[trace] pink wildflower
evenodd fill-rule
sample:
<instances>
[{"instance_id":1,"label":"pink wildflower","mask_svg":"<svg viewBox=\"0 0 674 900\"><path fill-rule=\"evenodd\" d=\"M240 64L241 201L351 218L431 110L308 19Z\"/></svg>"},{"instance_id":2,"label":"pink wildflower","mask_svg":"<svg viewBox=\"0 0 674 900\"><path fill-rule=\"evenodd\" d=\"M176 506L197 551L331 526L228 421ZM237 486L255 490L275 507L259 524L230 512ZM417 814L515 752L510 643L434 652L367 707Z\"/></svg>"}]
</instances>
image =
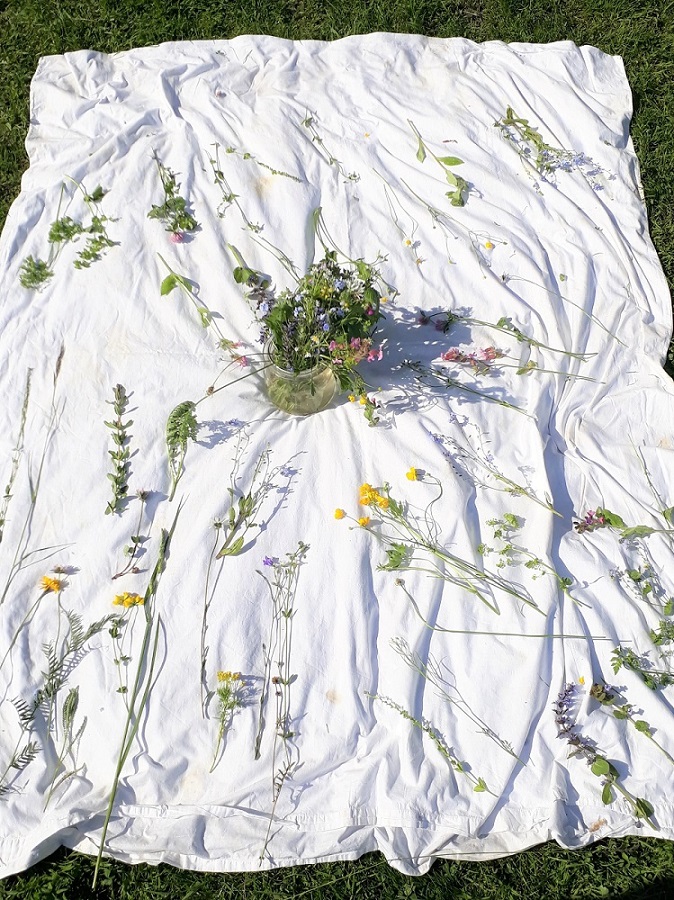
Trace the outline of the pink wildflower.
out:
<instances>
[{"instance_id":1,"label":"pink wildflower","mask_svg":"<svg viewBox=\"0 0 674 900\"><path fill-rule=\"evenodd\" d=\"M370 362L377 360L381 360L383 357L383 352L382 348L372 348L369 352L367 357L367 361Z\"/></svg>"},{"instance_id":2,"label":"pink wildflower","mask_svg":"<svg viewBox=\"0 0 674 900\"><path fill-rule=\"evenodd\" d=\"M178 244L184 242L184 234L181 232L172 232L170 238L171 242Z\"/></svg>"},{"instance_id":3,"label":"pink wildflower","mask_svg":"<svg viewBox=\"0 0 674 900\"><path fill-rule=\"evenodd\" d=\"M350 345L351 349L356 350L360 348L361 340L360 338L355 337L350 340Z\"/></svg>"},{"instance_id":4,"label":"pink wildflower","mask_svg":"<svg viewBox=\"0 0 674 900\"><path fill-rule=\"evenodd\" d=\"M240 365L243 369L249 365L249 361L245 355L235 357L234 361Z\"/></svg>"},{"instance_id":5,"label":"pink wildflower","mask_svg":"<svg viewBox=\"0 0 674 900\"><path fill-rule=\"evenodd\" d=\"M337 342L335 340L331 340L328 346L329 351L331 351L331 352L335 350L337 346Z\"/></svg>"},{"instance_id":6,"label":"pink wildflower","mask_svg":"<svg viewBox=\"0 0 674 900\"><path fill-rule=\"evenodd\" d=\"M459 361L464 358L462 352L457 348L451 348L451 349L440 355L444 361Z\"/></svg>"}]
</instances>

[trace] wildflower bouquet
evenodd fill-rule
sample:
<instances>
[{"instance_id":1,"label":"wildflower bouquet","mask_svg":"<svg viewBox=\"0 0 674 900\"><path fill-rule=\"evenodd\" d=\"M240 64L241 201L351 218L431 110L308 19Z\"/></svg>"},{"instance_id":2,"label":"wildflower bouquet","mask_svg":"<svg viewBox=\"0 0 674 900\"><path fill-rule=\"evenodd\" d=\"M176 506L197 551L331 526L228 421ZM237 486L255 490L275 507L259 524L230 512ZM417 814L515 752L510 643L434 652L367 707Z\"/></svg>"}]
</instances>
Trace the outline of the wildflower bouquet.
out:
<instances>
[{"instance_id":1,"label":"wildflower bouquet","mask_svg":"<svg viewBox=\"0 0 674 900\"><path fill-rule=\"evenodd\" d=\"M253 284L249 297L256 305L255 311L262 328L261 340L266 344L270 362L279 368L298 375L322 365L330 368L342 390L350 389L354 393L362 393L365 384L355 368L363 360L374 361L382 358L382 349L374 344L373 337L378 321L384 316L380 310L381 296L375 285L380 279L375 267L358 259L347 267L339 265L335 251L326 251L324 259L312 265L294 289L286 289L277 295L267 282ZM239 269L234 274L249 283L257 273Z\"/></svg>"}]
</instances>

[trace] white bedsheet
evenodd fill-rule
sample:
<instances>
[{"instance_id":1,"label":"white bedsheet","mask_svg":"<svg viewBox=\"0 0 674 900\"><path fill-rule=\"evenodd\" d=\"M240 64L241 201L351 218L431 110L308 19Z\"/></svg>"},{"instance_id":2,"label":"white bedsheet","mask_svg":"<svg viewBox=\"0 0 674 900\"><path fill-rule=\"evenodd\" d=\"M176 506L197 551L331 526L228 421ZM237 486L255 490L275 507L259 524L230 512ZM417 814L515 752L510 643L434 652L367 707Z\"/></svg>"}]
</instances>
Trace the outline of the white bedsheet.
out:
<instances>
[{"instance_id":1,"label":"white bedsheet","mask_svg":"<svg viewBox=\"0 0 674 900\"><path fill-rule=\"evenodd\" d=\"M84 627L119 609L111 604L122 591L145 594L161 540L183 502L152 608L160 630L150 693L121 775L104 848L116 859L221 871L349 859L378 848L402 873L424 873L436 858L489 859L551 839L572 848L609 835L674 835L674 767L655 744L588 696L593 681L616 685L668 754L674 754L672 687L650 690L636 671L610 669L618 645L668 669L648 631L660 629L672 583L673 542L665 530L621 543L615 528L577 533L572 523L598 507L619 514L627 525L669 528L662 510L674 504L674 391L661 368L672 326L669 292L648 232L637 161L629 135L631 97L621 60L587 46L486 43L373 33L329 43L242 36L231 41L171 43L109 55L85 50L41 59L32 84L28 168L0 242L0 479L14 477L0 549L0 700L0 764L7 789L0 799L0 875L20 872L62 845L97 854L127 716L117 670L126 667L130 694L143 638L143 609L128 617L127 664L118 665L107 625L71 660L50 721L44 703L22 731L16 700L31 704L48 668L42 645L68 637L64 609L80 615ZM262 239L281 249L301 271L322 255L311 224L318 206L333 241L352 258L386 256L380 270L393 288L383 324L384 359L362 366L381 418L373 429L344 395L319 414L297 419L272 408L256 375L198 405L199 434L187 450L184 475L170 504L163 429L177 403L200 398L225 364L215 337L179 290L160 297L165 261L192 282L223 333L255 354L259 328L234 277L230 243L280 288L292 281ZM497 614L461 588L421 571L387 572L374 512L369 530L334 518L335 507L359 518L358 487L390 483L393 496L422 510L436 493L434 476L444 489L433 510L441 546L479 566L478 544L495 544L488 521L510 512L522 521L517 542L573 583L565 595L552 575L517 565L496 571L494 553L483 564L518 584L540 610L496 592ZM234 715L219 764L210 770L218 732L216 703L201 715L199 635L216 518L226 515L237 445L237 491L246 490L260 454L269 446L273 482L241 554L210 566L207 673L211 690L218 670L241 672L249 688L248 702ZM301 541L310 545L299 575L292 622L289 753L296 768L281 786L271 825L273 778L282 758L271 689L258 760L254 750L272 611L263 558L283 560ZM18 280L26 256L45 258L62 188L74 219L87 213L69 178L107 193L101 202L115 246L89 268L72 267L84 239L65 247L44 290L28 291ZM431 363L452 346L506 350L513 365L528 361L593 380L508 368L482 382L450 367L453 378L522 407L529 416L463 391L419 389L403 361ZM602 804L602 782L558 735L552 703L568 682L577 684L577 730L616 766L624 789L651 802L657 832L638 822L628 799ZM119 382L129 394L130 502L122 514L108 515L112 389ZM178 245L147 212L163 200L153 152L173 171L201 229ZM545 180L495 125L510 107L554 147L569 151L568 163ZM445 308L494 324L503 316L544 345L593 356L585 362L521 343L484 326L460 324L446 335L418 318ZM538 498L502 492L504 482L450 463L451 440L484 450L504 474ZM470 183L465 207L451 207L442 170L430 154L421 163L411 121L432 153L464 161L451 170ZM430 725L488 791L476 792L468 775L453 770L430 738L374 693ZM403 661L392 640L441 665L449 700ZM74 728L87 724L61 766L62 704L76 686L80 693ZM208 160L216 143L227 180L255 234L234 202L219 218L221 195ZM134 572L112 581L132 534L146 538ZM41 597L40 581L55 565L67 569L65 590ZM8 770L12 755L33 740L39 752L28 765ZM16 451L28 369L33 370L22 447ZM139 490L152 492L139 528Z\"/></svg>"}]
</instances>

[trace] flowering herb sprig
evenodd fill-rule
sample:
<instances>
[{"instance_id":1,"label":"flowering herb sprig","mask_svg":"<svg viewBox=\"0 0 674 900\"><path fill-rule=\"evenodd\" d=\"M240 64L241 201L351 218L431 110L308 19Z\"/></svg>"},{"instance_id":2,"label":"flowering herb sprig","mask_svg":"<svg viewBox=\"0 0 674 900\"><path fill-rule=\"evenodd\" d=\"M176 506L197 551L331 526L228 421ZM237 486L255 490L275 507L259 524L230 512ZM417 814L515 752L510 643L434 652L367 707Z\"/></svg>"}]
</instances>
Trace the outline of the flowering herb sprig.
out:
<instances>
[{"instance_id":1,"label":"flowering herb sprig","mask_svg":"<svg viewBox=\"0 0 674 900\"><path fill-rule=\"evenodd\" d=\"M599 507L595 510L589 510L582 519L574 523L575 530L579 533L591 532L599 528L609 527L619 534L621 543L628 540L646 537L655 533L674 533L674 528L658 528L644 525L628 526L621 516L603 507Z\"/></svg>"},{"instance_id":2,"label":"flowering herb sprig","mask_svg":"<svg viewBox=\"0 0 674 900\"><path fill-rule=\"evenodd\" d=\"M443 738L431 724L424 718L419 719L402 706L387 696L367 693L367 696L394 710L421 732L427 735L440 753L449 764L452 770L466 777L473 785L473 791L477 793L486 792L496 796L489 789L484 779L473 774L472 770L454 754Z\"/></svg>"},{"instance_id":3,"label":"flowering herb sprig","mask_svg":"<svg viewBox=\"0 0 674 900\"><path fill-rule=\"evenodd\" d=\"M616 719L629 721L636 731L642 734L654 744L671 764L674 765L674 759L653 736L653 729L648 722L641 718L635 707L624 698L618 689L601 682L595 682L590 689L589 694L602 705L611 709Z\"/></svg>"},{"instance_id":4,"label":"flowering herb sprig","mask_svg":"<svg viewBox=\"0 0 674 900\"><path fill-rule=\"evenodd\" d=\"M420 310L416 322L421 325L428 325L433 323L436 330L447 333L458 323L489 328L516 339L519 343L567 356L582 361L586 361L598 354L595 353L581 353L573 352L547 345L526 334L520 329L514 325L509 317L502 317L495 323L490 322L449 310L444 310L432 313Z\"/></svg>"},{"instance_id":5,"label":"flowering herb sprig","mask_svg":"<svg viewBox=\"0 0 674 900\"><path fill-rule=\"evenodd\" d=\"M311 135L312 142L318 149L319 154L330 166L334 166L344 179L345 183L349 182L354 183L360 181L360 176L356 171L348 173L340 161L327 148L321 136L316 127L314 116L307 114L301 124Z\"/></svg>"},{"instance_id":6,"label":"flowering herb sprig","mask_svg":"<svg viewBox=\"0 0 674 900\"><path fill-rule=\"evenodd\" d=\"M161 616L156 610L156 598L160 579L165 569L168 552L182 506L179 505L170 529L162 529L157 559L141 603L145 616L145 626L133 684L128 696L127 713L119 752L103 823L101 837L93 875L92 888L96 887L99 870L118 787L124 765L132 748L154 680L154 676L161 624Z\"/></svg>"},{"instance_id":7,"label":"flowering herb sprig","mask_svg":"<svg viewBox=\"0 0 674 900\"><path fill-rule=\"evenodd\" d=\"M508 105L505 115L493 124L500 130L503 137L513 145L522 160L532 165L543 181L551 184L555 184L555 176L558 171L568 172L579 171L596 192L605 189L598 179L602 175L608 176L610 181L616 177L605 170L582 152L568 151L548 144L537 129L529 124L529 120L516 115L513 109ZM540 192L540 188L535 184L536 189Z\"/></svg>"},{"instance_id":8,"label":"flowering herb sprig","mask_svg":"<svg viewBox=\"0 0 674 900\"><path fill-rule=\"evenodd\" d=\"M455 555L442 543L439 526L433 517L433 506L442 498L443 490L440 480L425 473L423 480L436 486L438 491L421 516L416 516L407 504L396 500L391 494L388 483L379 489L367 483L360 486L359 501L371 514L352 519L356 525L369 531L384 544L387 561L377 566L380 571L419 571L456 585L478 599L494 612L499 613L496 601L490 594L500 591L544 614L532 599L499 574L490 572L483 567ZM340 508L335 513L336 519L351 518ZM374 530L375 521L385 529ZM415 476L413 480L420 480L414 468Z\"/></svg>"},{"instance_id":9,"label":"flowering herb sprig","mask_svg":"<svg viewBox=\"0 0 674 900\"><path fill-rule=\"evenodd\" d=\"M181 243L184 239L185 233L194 231L199 227L196 219L188 212L186 200L179 193L179 185L176 180L175 174L161 162L155 150L153 155L158 171L165 197L163 205L153 205L147 216L152 219L157 219L163 223L166 231L170 233L174 242Z\"/></svg>"},{"instance_id":10,"label":"flowering herb sprig","mask_svg":"<svg viewBox=\"0 0 674 900\"><path fill-rule=\"evenodd\" d=\"M234 458L234 463L227 492L229 496L229 507L225 515L213 521L214 539L206 574L203 603L200 645L200 670L202 714L205 716L212 693L208 688L207 664L209 648L206 643L208 627L208 614L213 601L214 591L210 589L211 572L214 561L239 555L244 549L247 536L250 530L261 525L255 519L272 487L276 470L270 471L271 450L268 448L262 451L255 465L247 490L242 490L238 478L243 451L249 438L245 435L239 437Z\"/></svg>"},{"instance_id":11,"label":"flowering herb sprig","mask_svg":"<svg viewBox=\"0 0 674 900\"><path fill-rule=\"evenodd\" d=\"M390 645L409 667L436 689L436 695L441 699L450 704L455 711L466 718L477 727L478 731L486 736L502 750L519 762L525 764L516 753L511 743L503 739L474 711L463 697L454 683L449 680L447 676L453 677L453 673L447 668L446 664L441 663L430 654L424 660L419 653L411 648L404 638L397 637L390 640Z\"/></svg>"},{"instance_id":12,"label":"flowering herb sprig","mask_svg":"<svg viewBox=\"0 0 674 900\"><path fill-rule=\"evenodd\" d=\"M128 396L123 385L117 384L113 390L113 401L105 401L113 407L116 419L103 422L111 431L111 438L115 446L113 450L108 451L113 463L113 472L107 475L112 485L112 497L105 510L105 514L121 513L124 509L127 502L128 482L130 467L129 459L130 455L128 445L129 441L128 428L133 424L133 420L123 421L128 403Z\"/></svg>"},{"instance_id":13,"label":"flowering herb sprig","mask_svg":"<svg viewBox=\"0 0 674 900\"><path fill-rule=\"evenodd\" d=\"M575 683L568 683L559 694L553 706L558 737L566 740L572 749L569 753L569 757L578 757L584 759L594 775L602 780L602 802L607 805L615 799L614 789L619 792L630 805L638 822L644 820L652 828L657 829L651 817L654 811L653 806L645 799L636 797L626 790L621 782L618 770L604 755L599 752L591 741L580 733L576 726L576 718L575 709L577 700Z\"/></svg>"},{"instance_id":14,"label":"flowering herb sprig","mask_svg":"<svg viewBox=\"0 0 674 900\"><path fill-rule=\"evenodd\" d=\"M116 666L119 684L117 691L123 698L125 705L128 711L128 666L132 659L126 648L126 643L128 636L132 631L139 609L145 602L144 596L131 592L124 591L113 598L112 605L123 610L112 618L110 627L108 631L113 643L114 652L113 661Z\"/></svg>"},{"instance_id":15,"label":"flowering herb sprig","mask_svg":"<svg viewBox=\"0 0 674 900\"><path fill-rule=\"evenodd\" d=\"M0 663L0 671L11 654L12 650L24 628L28 626L32 620L40 604L44 598L50 594L54 594L57 598L63 590L67 587L67 580L58 573L54 573L54 575L47 575L42 577L39 584L41 591L34 603L30 606L22 620L18 626Z\"/></svg>"},{"instance_id":16,"label":"flowering herb sprig","mask_svg":"<svg viewBox=\"0 0 674 900\"><path fill-rule=\"evenodd\" d=\"M428 433L434 443L440 447L442 454L459 474L468 474L476 485L510 494L512 496L525 496L530 500L558 517L562 517L552 504L552 499L546 494L542 500L529 484L521 484L502 472L492 454L484 445L483 436L478 432L479 440L476 444L471 441L465 429L463 429L465 444L452 437L431 432ZM486 476L479 473L486 472Z\"/></svg>"},{"instance_id":17,"label":"flowering herb sprig","mask_svg":"<svg viewBox=\"0 0 674 900\"><path fill-rule=\"evenodd\" d=\"M216 676L217 680L215 691L218 703L218 731L215 750L212 763L209 772L213 772L219 762L226 732L231 726L236 711L242 707L244 702L243 693L245 686L245 681L240 672L218 671Z\"/></svg>"},{"instance_id":18,"label":"flowering herb sprig","mask_svg":"<svg viewBox=\"0 0 674 900\"><path fill-rule=\"evenodd\" d=\"M296 736L291 710L291 687L298 677L292 672L291 661L293 623L300 570L310 546L300 540L296 550L286 555L286 560L282 562L272 557L265 558L262 564L274 574L270 577L258 569L258 573L265 581L269 590L272 603L272 612L269 645L265 650L265 670L260 701L260 712L255 747L255 758L259 758L264 719L264 708L269 690L273 688L276 704L276 717L272 751L272 801L265 841L259 858L263 861L271 836L271 830L277 804L283 787L287 779L292 776L299 763L292 751L291 742ZM271 676L272 660L274 656L278 675Z\"/></svg>"},{"instance_id":19,"label":"flowering herb sprig","mask_svg":"<svg viewBox=\"0 0 674 900\"><path fill-rule=\"evenodd\" d=\"M134 531L129 538L129 543L124 547L123 552L127 559L126 565L119 571L112 576L112 581L123 576L129 572L136 575L139 571L136 565L136 560L143 552L142 544L149 538L143 536L140 532L144 511L151 492L145 490L141 490L137 492L136 496L140 503L136 527Z\"/></svg>"},{"instance_id":20,"label":"flowering herb sprig","mask_svg":"<svg viewBox=\"0 0 674 900\"><path fill-rule=\"evenodd\" d=\"M66 184L62 184L56 219L51 225L48 235L50 249L47 261L28 256L22 263L19 280L23 287L34 290L39 289L53 276L56 261L66 244L77 240L82 236L86 236L84 248L77 253L73 264L76 269L88 268L94 262L99 260L104 252L115 244L108 235L106 223L114 220L104 215L100 208L100 203L106 193L99 184L91 194L86 191L81 183L69 178L80 192L90 214L90 220L88 224L65 215L60 215Z\"/></svg>"},{"instance_id":21,"label":"flowering herb sprig","mask_svg":"<svg viewBox=\"0 0 674 900\"><path fill-rule=\"evenodd\" d=\"M251 161L262 168L266 169L273 175L282 176L290 179L298 183L302 183L302 179L285 171L277 169L260 160L249 152L240 150L230 145L225 148L225 153L229 155L235 155L245 161ZM215 144L216 148L220 145Z\"/></svg>"},{"instance_id":22,"label":"flowering herb sprig","mask_svg":"<svg viewBox=\"0 0 674 900\"><path fill-rule=\"evenodd\" d=\"M455 390L461 393L468 394L518 412L526 416L531 417L530 413L518 406L508 401L479 389L472 387L448 374L447 369L426 365L418 361L405 360L402 365L406 368L415 373L415 379L420 385L432 387L434 382L445 388Z\"/></svg>"},{"instance_id":23,"label":"flowering herb sprig","mask_svg":"<svg viewBox=\"0 0 674 900\"><path fill-rule=\"evenodd\" d=\"M649 689L655 690L669 686L674 683L674 675L671 671L655 668L647 656L640 656L633 650L619 645L612 653L611 664L615 674L622 668L635 672Z\"/></svg>"},{"instance_id":24,"label":"flowering herb sprig","mask_svg":"<svg viewBox=\"0 0 674 900\"><path fill-rule=\"evenodd\" d=\"M554 568L526 548L514 542L515 537L521 531L522 523L521 518L511 513L504 513L501 517L488 520L486 524L492 528L494 542L500 542L500 547L495 548L483 543L479 544L477 550L484 558L493 553L497 554L498 560L495 567L502 569L508 566L522 566L532 572L532 578L536 579L545 575L551 575L555 580L559 589L568 594L574 579L559 575Z\"/></svg>"},{"instance_id":25,"label":"flowering herb sprig","mask_svg":"<svg viewBox=\"0 0 674 900\"><path fill-rule=\"evenodd\" d=\"M464 164L462 160L453 156L438 156L427 146L418 130L412 121L408 119L408 123L418 141L418 147L416 156L419 162L423 163L428 153L442 169L450 188L445 194L448 198L452 206L461 207L465 205L469 189L469 185L466 180L452 172L451 167Z\"/></svg>"}]
</instances>

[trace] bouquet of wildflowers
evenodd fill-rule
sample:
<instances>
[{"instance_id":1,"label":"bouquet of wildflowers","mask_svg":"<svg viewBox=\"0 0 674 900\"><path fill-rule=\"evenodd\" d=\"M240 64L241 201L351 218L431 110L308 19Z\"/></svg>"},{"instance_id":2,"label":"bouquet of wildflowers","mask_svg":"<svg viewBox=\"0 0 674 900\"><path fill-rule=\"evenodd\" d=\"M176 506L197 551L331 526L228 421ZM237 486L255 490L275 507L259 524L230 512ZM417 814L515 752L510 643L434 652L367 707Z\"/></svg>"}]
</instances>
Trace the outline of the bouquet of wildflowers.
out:
<instances>
[{"instance_id":1,"label":"bouquet of wildflowers","mask_svg":"<svg viewBox=\"0 0 674 900\"><path fill-rule=\"evenodd\" d=\"M355 368L363 360L372 361L382 359L383 350L372 341L378 321L383 317L380 307L382 296L375 286L381 280L375 266L358 259L347 266L339 265L335 251L327 251L320 262L313 264L293 289L285 289L277 295L270 283L257 272L241 266L234 270L234 278L249 285L249 299L254 305L257 318L261 325L261 340L266 346L271 362L280 368L298 374L322 364L331 367L341 389L361 394L365 383Z\"/></svg>"}]
</instances>

